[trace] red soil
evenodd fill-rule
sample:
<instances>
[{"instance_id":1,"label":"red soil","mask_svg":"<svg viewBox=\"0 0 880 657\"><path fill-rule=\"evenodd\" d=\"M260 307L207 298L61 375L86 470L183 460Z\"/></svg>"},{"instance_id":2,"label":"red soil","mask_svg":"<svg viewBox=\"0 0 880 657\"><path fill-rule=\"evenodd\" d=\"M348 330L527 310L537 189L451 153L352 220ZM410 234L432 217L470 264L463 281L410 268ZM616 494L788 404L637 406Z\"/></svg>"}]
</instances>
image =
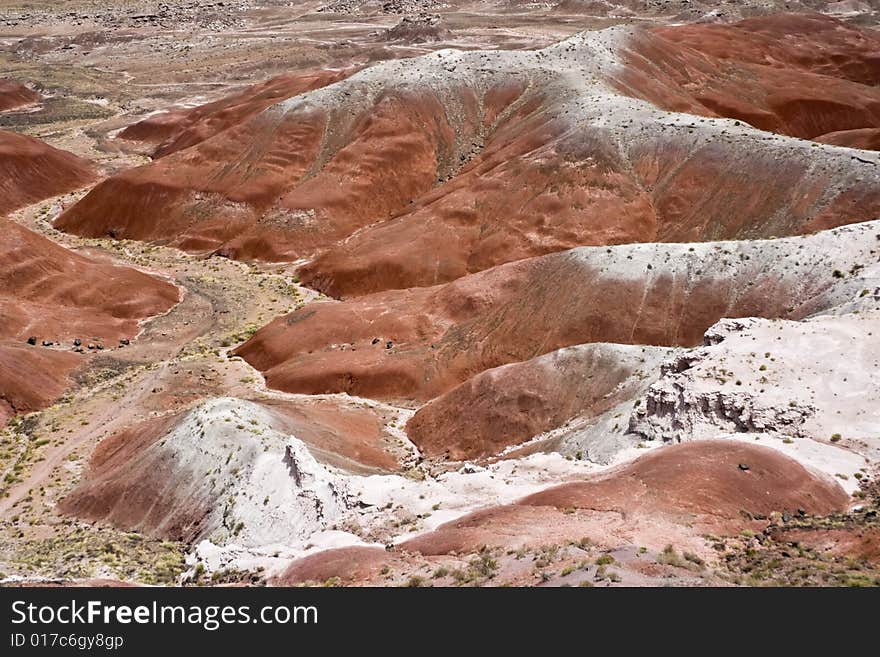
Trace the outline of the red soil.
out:
<instances>
[{"instance_id":1,"label":"red soil","mask_svg":"<svg viewBox=\"0 0 880 657\"><path fill-rule=\"evenodd\" d=\"M691 346L699 343L705 330L722 317L762 316L799 318L827 307L835 283L830 272L817 270L806 262L782 264L774 242L766 242L766 254L753 253L748 259L730 258L735 270L716 275L720 263L729 259L710 250L693 261L684 246L658 246L649 269L627 264L628 274L604 268L614 262L629 262L624 254L632 250L580 249L507 264L439 286L379 293L343 302L317 302L271 322L235 352L265 374L268 385L281 390L309 394L338 392L383 399L428 401L482 371L508 363L527 360L565 346L595 342Z\"/></svg>"},{"instance_id":2,"label":"red soil","mask_svg":"<svg viewBox=\"0 0 880 657\"><path fill-rule=\"evenodd\" d=\"M384 92L368 99L358 76L335 84L330 92L277 103L285 94L323 84L331 79L277 79L198 109L147 119L122 135L171 140L160 154L190 145L150 165L119 174L101 184L57 220L58 227L81 235L156 240L188 250L247 260L286 261L313 258L299 272L304 283L337 298L446 282L509 261L560 251L574 246L654 241L697 241L790 235L872 218L880 212L880 192L859 163L843 157L825 168L805 149L787 152L753 134L734 137L715 131L705 140L692 138L686 126L638 125L600 126L574 118L552 77L516 71L516 75L499 72L483 87L434 88L384 81ZM618 88L664 107L707 115L747 116L757 126L813 138L833 131L880 126L880 92L873 84L877 36L824 17L790 15L745 21L734 25L700 25L639 31L624 50L629 66L610 74ZM729 46L742 38L743 48Z\"/></svg>"},{"instance_id":3,"label":"red soil","mask_svg":"<svg viewBox=\"0 0 880 657\"><path fill-rule=\"evenodd\" d=\"M388 451L391 437L385 430L383 418L378 411L346 404L334 399L285 401L272 399L262 399L257 402L272 411L276 419L275 426L280 430L295 436L307 444L316 458L350 471L359 472L393 471L400 470L400 464L395 456Z\"/></svg>"},{"instance_id":4,"label":"red soil","mask_svg":"<svg viewBox=\"0 0 880 657\"><path fill-rule=\"evenodd\" d=\"M4 111L40 102L42 98L39 94L20 83L13 80L0 79L0 111Z\"/></svg>"},{"instance_id":5,"label":"red soil","mask_svg":"<svg viewBox=\"0 0 880 657\"><path fill-rule=\"evenodd\" d=\"M765 149L758 141L719 139L695 148L688 143L685 129L628 144L628 159L622 160L614 144L616 137L601 131L563 138L552 137L553 126L540 126L534 134L518 132L510 147L497 153L492 150L448 183L419 199L411 212L362 230L299 269L300 277L308 285L338 299L384 290L434 285L510 261L576 246L642 242L669 242L744 239L791 235L872 218L880 211L880 195L875 184L859 180L857 168L845 167L820 173L808 153L790 154L782 167L777 150ZM859 203L847 202L849 195L858 196Z\"/></svg>"},{"instance_id":6,"label":"red soil","mask_svg":"<svg viewBox=\"0 0 880 657\"><path fill-rule=\"evenodd\" d=\"M57 227L84 235L161 240L191 251L215 250L222 255L244 259L293 260L339 241L365 225L397 214L459 163L460 143L469 143L489 114L480 112L481 101L471 89L462 88L459 100L463 113L448 117L440 97L431 91L387 90L364 108L342 105L320 109L311 104L288 109L279 104L193 147L165 157L148 166L130 170L101 183L81 201L58 218Z\"/></svg>"},{"instance_id":7,"label":"red soil","mask_svg":"<svg viewBox=\"0 0 880 657\"><path fill-rule=\"evenodd\" d=\"M510 505L482 510L446 524L436 530L402 543L400 549L431 555L473 551L484 545L499 546L552 543L591 535L601 542L618 541L660 548L673 541L702 534L733 535L745 528L758 528L772 511L803 509L809 513L823 514L844 509L849 499L838 483L817 477L795 461L771 449L730 441L700 441L661 448L635 461L584 481L550 488Z\"/></svg>"},{"instance_id":8,"label":"red soil","mask_svg":"<svg viewBox=\"0 0 880 657\"><path fill-rule=\"evenodd\" d=\"M828 144L868 150L880 150L880 128L863 128L859 129L847 130L829 133L816 137L816 141Z\"/></svg>"},{"instance_id":9,"label":"red soil","mask_svg":"<svg viewBox=\"0 0 880 657\"><path fill-rule=\"evenodd\" d=\"M0 216L17 208L85 186L96 178L95 167L89 162L72 154L54 148L36 139L15 133L0 130Z\"/></svg>"},{"instance_id":10,"label":"red soil","mask_svg":"<svg viewBox=\"0 0 880 657\"><path fill-rule=\"evenodd\" d=\"M77 354L0 342L0 426L4 425L13 415L28 413L46 407L62 394L70 383L69 374L81 363L81 359Z\"/></svg>"},{"instance_id":11,"label":"red soil","mask_svg":"<svg viewBox=\"0 0 880 657\"><path fill-rule=\"evenodd\" d=\"M292 586L309 582L322 583L335 576L344 582L368 580L376 576L384 566L393 560L393 556L382 548L368 547L347 547L323 551L294 561L282 574L272 580L274 586Z\"/></svg>"},{"instance_id":12,"label":"red soil","mask_svg":"<svg viewBox=\"0 0 880 657\"><path fill-rule=\"evenodd\" d=\"M633 375L639 368L638 356L643 350L626 351L607 345L586 345L557 351L525 362L511 364L485 371L425 405L415 413L406 426L407 434L425 456L442 456L455 460L474 459L499 453L506 447L524 442L536 435L560 426L576 416L593 417L605 412L633 394Z\"/></svg>"},{"instance_id":13,"label":"red soil","mask_svg":"<svg viewBox=\"0 0 880 657\"><path fill-rule=\"evenodd\" d=\"M667 110L739 119L761 129L809 139L835 131L880 127L880 35L819 14L783 14L748 19L732 24L698 24L657 28L640 31L627 46L626 67L614 79L620 91L647 100Z\"/></svg>"},{"instance_id":14,"label":"red soil","mask_svg":"<svg viewBox=\"0 0 880 657\"><path fill-rule=\"evenodd\" d=\"M291 74L279 76L213 102L191 108L173 110L149 117L124 129L118 134L118 138L157 144L153 157L158 158L197 144L217 134L242 123L268 107L290 97L331 84L351 74L352 70L336 71L324 70L307 74Z\"/></svg>"},{"instance_id":15,"label":"red soil","mask_svg":"<svg viewBox=\"0 0 880 657\"><path fill-rule=\"evenodd\" d=\"M586 508L631 513L671 515L682 518L708 516L703 522L736 523L744 511L753 516L769 516L770 512L803 509L812 514L823 515L844 509L850 498L839 485L830 479L819 478L792 459L772 449L735 441L699 441L658 449L629 464L584 482L561 485L524 498L520 505Z\"/></svg>"},{"instance_id":16,"label":"red soil","mask_svg":"<svg viewBox=\"0 0 880 657\"><path fill-rule=\"evenodd\" d=\"M0 315L4 320L0 326L0 424L14 414L35 411L51 403L70 385L69 374L82 361L77 354L23 344L29 336L37 336L39 341L68 341L74 338L111 344L123 337L134 338L141 318L164 311L178 301L176 288L133 270L96 263L64 249L12 222L0 220L0 285Z\"/></svg>"},{"instance_id":17,"label":"red soil","mask_svg":"<svg viewBox=\"0 0 880 657\"><path fill-rule=\"evenodd\" d=\"M91 458L88 471L82 482L72 493L58 503L62 512L91 520L105 520L121 527L135 529L147 534L182 540L192 540L201 534L205 520L211 511L212 501L199 484L205 480L205 472L193 472L182 464L171 463L171 454L166 455L165 462L157 461L147 449L173 428L180 418L180 413L148 420L115 434L98 445ZM194 488L200 495L189 494L185 501L175 499L176 493L182 490L192 494Z\"/></svg>"},{"instance_id":18,"label":"red soil","mask_svg":"<svg viewBox=\"0 0 880 657\"><path fill-rule=\"evenodd\" d=\"M37 336L38 340L67 341L77 338L87 341L101 341L111 344L122 338L133 338L137 333L139 320L166 311L178 301L179 293L175 286L132 269L94 261L62 247L8 220L0 220L0 314L5 319L0 325L0 339L26 340L29 336Z\"/></svg>"}]
</instances>

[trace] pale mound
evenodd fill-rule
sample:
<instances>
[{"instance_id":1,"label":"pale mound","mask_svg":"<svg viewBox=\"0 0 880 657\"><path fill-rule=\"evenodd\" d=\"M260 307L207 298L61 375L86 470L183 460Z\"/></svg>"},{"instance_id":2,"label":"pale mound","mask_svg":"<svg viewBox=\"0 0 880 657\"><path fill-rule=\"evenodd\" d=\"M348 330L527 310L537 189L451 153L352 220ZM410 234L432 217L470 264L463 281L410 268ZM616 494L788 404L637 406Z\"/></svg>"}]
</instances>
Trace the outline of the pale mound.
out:
<instances>
[{"instance_id":1,"label":"pale mound","mask_svg":"<svg viewBox=\"0 0 880 657\"><path fill-rule=\"evenodd\" d=\"M444 27L441 16L437 14L421 13L413 16L404 16L398 24L382 33L380 40L385 41L397 41L407 43L422 43L440 40L449 36L451 31Z\"/></svg>"},{"instance_id":2,"label":"pale mound","mask_svg":"<svg viewBox=\"0 0 880 657\"><path fill-rule=\"evenodd\" d=\"M4 425L9 418L18 414L25 414L46 407L61 395L70 383L69 375L82 361L76 354L5 343L0 342L0 426Z\"/></svg>"},{"instance_id":3,"label":"pale mound","mask_svg":"<svg viewBox=\"0 0 880 657\"><path fill-rule=\"evenodd\" d=\"M557 486L529 496L515 504L478 511L401 544L401 549L429 555L474 551L483 546L513 546L533 544L543 539L547 543L591 537L601 541L625 541L656 548L707 533L729 535L765 524L770 512L803 510L808 513L824 514L844 509L849 499L839 484L812 474L797 462L770 449L747 444L724 441L708 441L661 448L619 468L595 476L585 481Z\"/></svg>"},{"instance_id":4,"label":"pale mound","mask_svg":"<svg viewBox=\"0 0 880 657\"><path fill-rule=\"evenodd\" d=\"M282 75L223 98L217 101L191 108L176 109L149 117L124 129L118 134L118 138L157 144L153 157L158 158L197 144L219 133L243 122L271 105L301 93L322 87L346 77L351 71L335 71L324 70L313 73Z\"/></svg>"},{"instance_id":5,"label":"pale mound","mask_svg":"<svg viewBox=\"0 0 880 657\"><path fill-rule=\"evenodd\" d=\"M862 30L835 19L817 14L782 14L745 20L732 24L702 24L656 28L638 32L627 44L624 55L625 67L615 76L618 89L669 110L739 119L761 129L809 139L831 132L880 126L880 35L871 30Z\"/></svg>"},{"instance_id":6,"label":"pale mound","mask_svg":"<svg viewBox=\"0 0 880 657\"><path fill-rule=\"evenodd\" d=\"M97 262L59 246L47 239L11 221L0 219L0 314L5 318L0 327L0 339L11 338L23 341L32 336L41 341L99 340L111 343L123 338L132 338L138 333L140 320L166 311L178 301L179 293L175 286L133 269Z\"/></svg>"},{"instance_id":7,"label":"pale mound","mask_svg":"<svg viewBox=\"0 0 880 657\"><path fill-rule=\"evenodd\" d=\"M722 321L707 333L709 345L689 352L664 368L663 375L647 390L643 402L630 417L629 429L651 440L696 440L726 433L770 433L782 438L809 438L841 447L874 460L880 445L880 308L880 265L875 264L862 294L845 310L854 311L838 316L822 316L798 322L751 319ZM795 450L809 446L812 441L796 440L791 447Z\"/></svg>"},{"instance_id":8,"label":"pale mound","mask_svg":"<svg viewBox=\"0 0 880 657\"><path fill-rule=\"evenodd\" d=\"M371 412L339 401L334 418L330 402L305 401L299 409L292 401L267 407L241 400L223 398L207 401L189 411L142 423L104 440L94 452L86 478L60 505L65 512L92 520L103 520L153 536L192 541L208 538L218 544L260 545L304 538L335 520L356 503L347 489L346 476L316 460L315 455L324 456L336 464L353 465L356 471L377 472L374 466L357 463L357 457L375 461L378 450L357 444L366 439L354 435L351 445L345 445L350 427L369 425L377 432L375 417L357 418L358 413L369 416ZM339 454L322 454L327 449L338 449ZM309 442L319 445L313 456Z\"/></svg>"},{"instance_id":9,"label":"pale mound","mask_svg":"<svg viewBox=\"0 0 880 657\"><path fill-rule=\"evenodd\" d=\"M265 373L268 385L290 392L313 393L341 392L368 397L427 401L484 370L511 362L527 360L566 346L596 342L666 346L699 344L704 331L721 317L781 317L799 319L840 304L856 296L866 284L857 272L864 263L872 261L878 223L869 222L805 237L751 242L587 247L504 265L439 286L380 293L342 302L316 302L270 323L234 352Z\"/></svg>"},{"instance_id":10,"label":"pale mound","mask_svg":"<svg viewBox=\"0 0 880 657\"><path fill-rule=\"evenodd\" d=\"M14 80L0 79L0 111L4 111L40 102L42 98L39 94L26 86Z\"/></svg>"},{"instance_id":11,"label":"pale mound","mask_svg":"<svg viewBox=\"0 0 880 657\"><path fill-rule=\"evenodd\" d=\"M541 433L560 426L575 417L596 417L635 395L643 380L668 351L654 348L603 344L593 344L565 348L528 361L487 370L422 407L407 423L407 434L425 456L443 456L456 460L473 459L498 453L507 447L521 443Z\"/></svg>"},{"instance_id":12,"label":"pale mound","mask_svg":"<svg viewBox=\"0 0 880 657\"><path fill-rule=\"evenodd\" d=\"M11 132L0 130L0 216L20 207L85 186L96 178L95 167L89 162L70 153L56 149L36 139Z\"/></svg>"}]
</instances>

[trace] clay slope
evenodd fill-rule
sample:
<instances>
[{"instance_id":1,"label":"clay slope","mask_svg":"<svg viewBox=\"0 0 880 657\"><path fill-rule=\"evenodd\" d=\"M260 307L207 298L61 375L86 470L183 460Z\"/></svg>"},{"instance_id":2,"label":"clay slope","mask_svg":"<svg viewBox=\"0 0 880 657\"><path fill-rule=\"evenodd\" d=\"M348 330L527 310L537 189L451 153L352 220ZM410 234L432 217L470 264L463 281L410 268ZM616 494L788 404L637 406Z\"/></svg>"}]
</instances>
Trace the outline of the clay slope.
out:
<instances>
[{"instance_id":1,"label":"clay slope","mask_svg":"<svg viewBox=\"0 0 880 657\"><path fill-rule=\"evenodd\" d=\"M15 133L0 130L0 216L17 208L85 186L96 178L96 171L91 163L70 153L56 149L36 139Z\"/></svg>"},{"instance_id":2,"label":"clay slope","mask_svg":"<svg viewBox=\"0 0 880 657\"><path fill-rule=\"evenodd\" d=\"M381 445L388 438L374 411L338 401L272 404L268 406L236 399L222 398L207 401L184 413L149 420L106 439L97 447L84 480L60 505L64 512L94 520L103 520L150 535L189 541L210 537L217 544L227 541L257 545L289 540L315 532L354 505L345 489L345 476L339 476L314 458L312 451L350 469L376 472L376 465L398 467Z\"/></svg>"},{"instance_id":3,"label":"clay slope","mask_svg":"<svg viewBox=\"0 0 880 657\"><path fill-rule=\"evenodd\" d=\"M658 28L637 32L624 47L626 67L616 78L617 87L626 93L650 101L668 110L739 119L761 129L813 140L827 133L880 127L880 34L870 29L860 29L821 14L782 14L748 19L732 24L701 24Z\"/></svg>"},{"instance_id":4,"label":"clay slope","mask_svg":"<svg viewBox=\"0 0 880 657\"><path fill-rule=\"evenodd\" d=\"M42 97L36 92L24 85L16 81L12 80L0 79L0 111L4 111L40 102Z\"/></svg>"},{"instance_id":5,"label":"clay slope","mask_svg":"<svg viewBox=\"0 0 880 657\"><path fill-rule=\"evenodd\" d=\"M175 286L132 269L96 262L63 248L11 221L0 219L0 424L13 415L38 410L52 403L70 384L70 373L83 362L76 353L57 350L62 342L69 350L74 339L112 346L121 338L134 338L138 331L140 319L164 312L178 301L178 292ZM56 348L41 347L43 341L55 344ZM36 338L34 346L25 343L30 337Z\"/></svg>"},{"instance_id":6,"label":"clay slope","mask_svg":"<svg viewBox=\"0 0 880 657\"><path fill-rule=\"evenodd\" d=\"M103 182L57 220L57 227L84 235L159 240L193 251L212 251L234 258L273 260L315 259L301 270L301 278L311 286L339 298L396 288L434 285L510 261L588 244L736 239L791 235L873 218L880 209L878 168L839 148L771 137L748 126L660 111L645 102L621 96L613 88L625 71L625 46L649 34L628 27L581 34L542 51L490 52L440 51L424 57L380 63L335 84L286 100L199 144Z\"/></svg>"},{"instance_id":7,"label":"clay slope","mask_svg":"<svg viewBox=\"0 0 880 657\"><path fill-rule=\"evenodd\" d=\"M217 101L190 108L175 109L149 117L122 130L117 136L122 139L140 141L157 145L153 153L153 158L159 158L194 145L243 122L271 105L304 92L322 87L346 77L351 71L339 71L323 70L314 73L282 75L223 98Z\"/></svg>"},{"instance_id":8,"label":"clay slope","mask_svg":"<svg viewBox=\"0 0 880 657\"><path fill-rule=\"evenodd\" d=\"M23 345L0 341L0 426L5 425L8 419L15 415L34 411L49 405L62 394L69 384L69 375L82 361L76 354L45 349L41 350Z\"/></svg>"},{"instance_id":9,"label":"clay slope","mask_svg":"<svg viewBox=\"0 0 880 657\"><path fill-rule=\"evenodd\" d=\"M667 350L647 347L603 344L591 344L564 348L527 361L494 368L477 375L419 409L406 425L407 435L425 456L464 460L494 455L508 447L522 443L537 435L561 426L576 417L596 417L635 396L644 378L650 377Z\"/></svg>"},{"instance_id":10,"label":"clay slope","mask_svg":"<svg viewBox=\"0 0 880 657\"><path fill-rule=\"evenodd\" d=\"M585 247L504 265L439 286L380 293L342 302L316 302L270 323L235 352L264 373L269 386L288 391L307 393L342 392L376 398L427 401L484 370L511 362L527 360L566 346L594 342L690 346L700 343L704 331L721 317L783 317L797 320L853 299L866 285L860 269L877 260L877 222L869 222L804 237L752 242Z\"/></svg>"},{"instance_id":11,"label":"clay slope","mask_svg":"<svg viewBox=\"0 0 880 657\"><path fill-rule=\"evenodd\" d=\"M133 338L139 329L137 324L141 319L164 312L178 301L178 290L174 285L129 268L97 262L65 249L11 221L0 219L0 315L4 320L0 325L0 339L13 339L23 342L30 336L49 341L70 341L78 337L84 340L112 343L121 338Z\"/></svg>"},{"instance_id":12,"label":"clay slope","mask_svg":"<svg viewBox=\"0 0 880 657\"><path fill-rule=\"evenodd\" d=\"M705 441L658 449L630 463L582 481L549 488L510 505L489 508L470 514L399 545L400 549L430 555L473 552L484 546L514 547L588 538L607 544L622 541L655 549L703 534L730 535L765 525L770 513L802 509L809 513L827 513L845 508L849 497L837 483L812 473L792 459L766 447L724 441Z\"/></svg>"},{"instance_id":13,"label":"clay slope","mask_svg":"<svg viewBox=\"0 0 880 657\"><path fill-rule=\"evenodd\" d=\"M823 143L851 148L870 150L880 150L880 128L864 128L831 132L817 137L816 141Z\"/></svg>"},{"instance_id":14,"label":"clay slope","mask_svg":"<svg viewBox=\"0 0 880 657\"><path fill-rule=\"evenodd\" d=\"M102 183L58 219L57 227L82 234L161 240L189 250L215 250L226 256L248 259L293 260L339 241L363 226L397 214L415 198L457 169L488 121L490 127L519 91L494 88L473 89L449 76L441 88L405 84L412 75L401 64L377 67L399 67L399 84L386 86L363 74L273 106L244 123L188 149L169 155L146 167L127 171Z\"/></svg>"}]
</instances>

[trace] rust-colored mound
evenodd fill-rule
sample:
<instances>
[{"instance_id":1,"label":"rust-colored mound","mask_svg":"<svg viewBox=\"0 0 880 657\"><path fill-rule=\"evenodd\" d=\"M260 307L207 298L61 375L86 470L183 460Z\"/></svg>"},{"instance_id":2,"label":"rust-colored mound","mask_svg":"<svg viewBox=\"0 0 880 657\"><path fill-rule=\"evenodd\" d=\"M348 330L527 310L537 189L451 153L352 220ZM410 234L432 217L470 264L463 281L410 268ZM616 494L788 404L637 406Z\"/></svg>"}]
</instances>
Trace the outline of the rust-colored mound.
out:
<instances>
[{"instance_id":1,"label":"rust-colored mound","mask_svg":"<svg viewBox=\"0 0 880 657\"><path fill-rule=\"evenodd\" d=\"M38 93L17 81L4 79L0 79L0 111L4 111L40 102L42 98Z\"/></svg>"},{"instance_id":2,"label":"rust-colored mound","mask_svg":"<svg viewBox=\"0 0 880 657\"><path fill-rule=\"evenodd\" d=\"M294 260L344 238L365 225L393 216L460 164L463 150L470 147L484 120L496 107L465 86L455 91L457 112L448 111L440 94L428 89L393 88L375 93L352 83L347 91L337 85L276 104L247 121L197 145L165 157L148 166L128 171L103 182L57 220L56 227L83 235L161 240L191 251L214 250L225 256L245 259Z\"/></svg>"},{"instance_id":3,"label":"rust-colored mound","mask_svg":"<svg viewBox=\"0 0 880 657\"><path fill-rule=\"evenodd\" d=\"M587 247L507 264L439 286L379 293L341 302L316 302L272 322L234 352L265 373L268 385L290 392L313 393L340 392L377 398L429 400L482 371L511 362L527 360L562 347L593 342L691 346L700 342L704 331L720 318L752 316L800 318L842 302L858 292L859 280L835 275L871 258L872 223L803 237L754 242ZM829 268L829 257L839 265Z\"/></svg>"},{"instance_id":4,"label":"rust-colored mound","mask_svg":"<svg viewBox=\"0 0 880 657\"><path fill-rule=\"evenodd\" d=\"M834 145L867 150L880 150L880 128L862 128L828 133L817 137L816 141L823 143Z\"/></svg>"},{"instance_id":5,"label":"rust-colored mound","mask_svg":"<svg viewBox=\"0 0 880 657\"><path fill-rule=\"evenodd\" d=\"M611 244L650 240L655 235L658 221L650 200L633 177L608 137L599 131L573 139L562 121L548 120L544 107L537 101L522 105L487 141L483 150L450 181L419 197L402 215L359 232L298 270L301 279L308 285L338 299L388 289L435 285L506 262L587 244Z\"/></svg>"},{"instance_id":6,"label":"rust-colored mound","mask_svg":"<svg viewBox=\"0 0 880 657\"><path fill-rule=\"evenodd\" d=\"M180 421L182 414L178 413L141 422L102 441L93 452L84 481L69 495L58 503L62 512L93 520L105 520L125 528L138 528L146 533L178 539L197 536L204 518L210 513L209 501L203 496L191 496L185 510L177 509L171 514L166 504L157 504L173 493L177 480L169 470L170 462L144 462L144 452L163 437ZM198 481L197 474L182 464L177 467Z\"/></svg>"},{"instance_id":7,"label":"rust-colored mound","mask_svg":"<svg viewBox=\"0 0 880 657\"><path fill-rule=\"evenodd\" d=\"M273 412L277 421L275 425L278 429L295 436L307 444L312 452L322 460L336 465L346 470L358 472L395 471L400 469L400 463L389 450L390 437L385 430L384 420L391 419L374 410L350 406L333 399L283 401L285 400L269 399L258 400L259 404Z\"/></svg>"},{"instance_id":8,"label":"rust-colored mound","mask_svg":"<svg viewBox=\"0 0 880 657\"><path fill-rule=\"evenodd\" d=\"M543 532L550 532L548 542L592 536L605 536L609 529L618 540L625 535L627 541L659 548L683 536L705 534L730 535L765 522L770 513L803 509L807 513L824 514L844 509L850 499L838 483L817 476L792 459L772 449L737 442L709 440L660 448L630 463L584 481L556 486L525 498L515 504L478 511L401 544L402 549L430 555L472 551L484 545L507 546L540 542Z\"/></svg>"},{"instance_id":9,"label":"rust-colored mound","mask_svg":"<svg viewBox=\"0 0 880 657\"><path fill-rule=\"evenodd\" d=\"M561 485L530 496L520 501L522 505L620 510L648 515L657 513L681 516L712 516L729 521L736 520L745 511L750 516L766 516L775 511L804 509L809 513L822 515L843 509L850 499L840 485L830 479L820 478L789 457L773 449L735 441L711 440L671 446L653 451L628 465L585 482Z\"/></svg>"},{"instance_id":10,"label":"rust-colored mound","mask_svg":"<svg viewBox=\"0 0 880 657\"><path fill-rule=\"evenodd\" d=\"M76 354L0 342L0 427L12 416L31 412L49 405L62 394L69 384L69 374L81 361Z\"/></svg>"},{"instance_id":11,"label":"rust-colored mound","mask_svg":"<svg viewBox=\"0 0 880 657\"><path fill-rule=\"evenodd\" d=\"M498 453L508 446L519 444L539 434L562 425L576 416L598 416L633 395L639 379L634 377L645 365L647 359L655 367L656 359L651 348L601 344L565 348L525 362L506 365L483 372L422 407L407 423L407 434L425 456L443 456L456 460L473 459Z\"/></svg>"},{"instance_id":12,"label":"rust-colored mound","mask_svg":"<svg viewBox=\"0 0 880 657\"><path fill-rule=\"evenodd\" d=\"M271 582L276 586L292 586L309 582L322 583L332 578L338 578L345 583L354 580L366 580L376 576L384 565L394 559L384 548L360 546L326 550L296 560L281 574Z\"/></svg>"},{"instance_id":13,"label":"rust-colored mound","mask_svg":"<svg viewBox=\"0 0 880 657\"><path fill-rule=\"evenodd\" d=\"M821 167L816 149L783 147L767 143L754 134L730 136L715 131L706 142L692 144L686 124L646 138L623 135L607 129L582 129L575 134L563 133L556 124L518 122L511 131L499 131L482 156L453 180L419 199L408 213L362 230L300 268L300 277L307 285L340 299L389 289L434 285L510 261L581 245L763 238L797 234L875 217L880 210L880 195L876 181L859 179L864 165L854 164L849 156L838 156ZM617 140L624 140L626 156L622 156Z\"/></svg>"},{"instance_id":14,"label":"rust-colored mound","mask_svg":"<svg viewBox=\"0 0 880 657\"><path fill-rule=\"evenodd\" d=\"M6 131L0 130L0 216L20 207L85 186L96 178L96 171L91 163L70 153L56 149L34 138Z\"/></svg>"},{"instance_id":15,"label":"rust-colored mound","mask_svg":"<svg viewBox=\"0 0 880 657\"><path fill-rule=\"evenodd\" d=\"M761 129L809 139L832 132L880 127L880 35L819 14L782 14L743 20L733 24L699 24L658 28L640 31L627 44L624 67L615 77L616 86L624 92L669 110L739 119Z\"/></svg>"},{"instance_id":16,"label":"rust-colored mound","mask_svg":"<svg viewBox=\"0 0 880 657\"><path fill-rule=\"evenodd\" d=\"M138 324L141 319L164 312L178 301L179 293L175 286L135 270L94 261L61 247L9 220L0 220L0 317L0 338L22 340L35 336L38 340L69 341L75 338L113 342L121 338L133 338L139 330Z\"/></svg>"},{"instance_id":17,"label":"rust-colored mound","mask_svg":"<svg viewBox=\"0 0 880 657\"><path fill-rule=\"evenodd\" d=\"M177 109L149 117L122 130L117 136L122 139L141 141L157 145L152 157L159 158L200 143L221 132L242 123L271 105L301 93L322 87L344 78L353 71L347 70L340 71L323 70L307 74L292 74L279 76L213 102L191 108Z\"/></svg>"}]
</instances>

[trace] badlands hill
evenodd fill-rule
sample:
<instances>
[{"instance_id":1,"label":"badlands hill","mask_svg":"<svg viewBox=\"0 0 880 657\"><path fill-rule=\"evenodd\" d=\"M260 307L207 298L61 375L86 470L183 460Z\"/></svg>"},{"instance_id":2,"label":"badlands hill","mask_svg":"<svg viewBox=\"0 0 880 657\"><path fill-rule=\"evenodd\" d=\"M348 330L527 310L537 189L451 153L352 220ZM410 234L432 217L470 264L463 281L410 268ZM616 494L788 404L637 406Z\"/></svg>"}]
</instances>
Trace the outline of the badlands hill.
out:
<instances>
[{"instance_id":1,"label":"badlands hill","mask_svg":"<svg viewBox=\"0 0 880 657\"><path fill-rule=\"evenodd\" d=\"M93 260L66 249L10 220L0 219L0 316L4 319L0 325L0 419L39 409L57 398L70 383L68 378L72 370L83 363L83 356L75 352L77 340L85 347L89 343L113 348L122 340L131 340L139 333L141 319L164 312L178 301L179 293L174 285L133 269Z\"/></svg>"},{"instance_id":2,"label":"badlands hill","mask_svg":"<svg viewBox=\"0 0 880 657\"><path fill-rule=\"evenodd\" d=\"M104 181L60 217L55 226L81 235L156 240L191 250L250 260L294 260L313 257L300 274L306 283L334 297L440 283L505 262L588 244L735 239L791 235L873 218L878 210L876 157L769 134L743 123L659 111L656 107L724 116L680 95L694 84L671 73L692 69L688 56L706 66L699 80L733 89L739 77L767 78L754 103L773 109L766 90L779 87L778 75L792 75L815 94L851 99L851 106L822 104L826 124L805 131L756 121L756 127L807 137L877 127L877 92L871 84L876 49L870 33L818 16L792 19L786 24L795 37L765 45L767 37L752 24L665 29L617 28L579 35L543 50L514 52L463 52L444 50L417 59L379 63L329 86L277 102L256 114L231 112L223 131L193 146ZM699 47L754 33L759 45L734 52L744 60L711 64ZM641 43L666 50L651 54L651 66L670 58L669 72L642 71ZM802 52L830 41L823 59L804 65ZM256 88L246 106L257 108L268 102L263 90ZM666 79L663 96L645 80ZM773 65L756 65L751 60L772 57Z\"/></svg>"},{"instance_id":3,"label":"badlands hill","mask_svg":"<svg viewBox=\"0 0 880 657\"><path fill-rule=\"evenodd\" d=\"M13 582L100 579L154 584L569 585L880 584L880 398L880 151L880 42L869 2L791 2L797 13L777 14L770 3L515 1L242 3L170 2L150 17L83 9L66 32L25 36L33 19L15 13L9 51L19 73L55 70L42 102L4 111L0 173L4 170L0 270L0 568Z\"/></svg>"},{"instance_id":4,"label":"badlands hill","mask_svg":"<svg viewBox=\"0 0 880 657\"><path fill-rule=\"evenodd\" d=\"M118 134L117 138L156 144L153 157L158 158L197 144L245 121L268 107L285 99L313 89L321 87L345 77L345 72L319 71L313 74L298 75L294 74L277 77L211 103L190 108L184 108L161 112L127 127Z\"/></svg>"},{"instance_id":5,"label":"badlands hill","mask_svg":"<svg viewBox=\"0 0 880 657\"><path fill-rule=\"evenodd\" d=\"M139 331L140 319L163 312L178 301L178 291L173 285L133 269L96 261L64 248L9 219L0 218L0 335L0 420L43 407L58 397L70 383L68 378L72 370L82 364L82 357L71 351L74 340L115 346L119 340L133 338ZM0 130L0 215L19 207L87 185L98 176L95 168L90 162L26 136Z\"/></svg>"}]
</instances>

